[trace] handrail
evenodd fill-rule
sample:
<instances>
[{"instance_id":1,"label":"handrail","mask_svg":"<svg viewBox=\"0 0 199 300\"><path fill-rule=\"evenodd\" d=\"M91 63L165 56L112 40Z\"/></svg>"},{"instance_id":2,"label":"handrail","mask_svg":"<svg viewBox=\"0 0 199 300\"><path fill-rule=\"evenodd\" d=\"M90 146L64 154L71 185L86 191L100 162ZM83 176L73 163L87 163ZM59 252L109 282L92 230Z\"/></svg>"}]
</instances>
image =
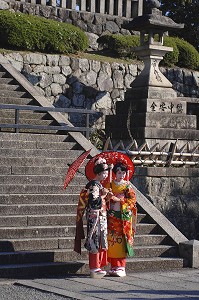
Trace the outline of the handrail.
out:
<instances>
[{"instance_id":1,"label":"handrail","mask_svg":"<svg viewBox=\"0 0 199 300\"><path fill-rule=\"evenodd\" d=\"M20 129L24 128L29 129L53 130L57 130L82 132L86 132L86 138L89 139L89 135L92 130L89 126L89 115L91 114L95 114L96 112L97 111L86 109L62 108L52 107L43 107L31 105L25 106L27 105L20 105L4 104L0 104L0 109L11 109L15 110L15 123L13 124L0 124L0 128L15 128L15 132L18 133ZM51 125L39 125L23 124L19 124L19 114L20 110L24 111L25 110L32 111L49 112L76 113L86 114L86 126L84 127L74 127L64 124L65 125L62 124L57 126Z\"/></svg>"}]
</instances>

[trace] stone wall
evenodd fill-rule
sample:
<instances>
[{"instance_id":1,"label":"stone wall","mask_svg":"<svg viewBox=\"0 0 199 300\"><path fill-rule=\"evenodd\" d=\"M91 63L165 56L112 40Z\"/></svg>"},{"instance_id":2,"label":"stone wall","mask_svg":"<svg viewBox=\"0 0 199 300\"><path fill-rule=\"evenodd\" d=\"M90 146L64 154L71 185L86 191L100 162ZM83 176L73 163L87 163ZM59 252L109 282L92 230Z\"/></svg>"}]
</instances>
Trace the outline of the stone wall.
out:
<instances>
[{"instance_id":1,"label":"stone wall","mask_svg":"<svg viewBox=\"0 0 199 300\"><path fill-rule=\"evenodd\" d=\"M4 55L13 65L18 70L23 73L30 82L55 106L69 108L86 108L95 110L97 113L93 116L92 123L95 127L102 129L105 127L105 115L114 114L116 102L124 100L126 90L129 89L133 81L143 68L141 61L139 64L111 63L66 56L62 55L54 55L30 53L14 52ZM184 96L197 97L199 94L199 72L171 68L173 69L162 69L166 77L173 83L174 87L177 91L179 96ZM77 126L82 124L78 115L70 116L70 121Z\"/></svg>"},{"instance_id":2,"label":"stone wall","mask_svg":"<svg viewBox=\"0 0 199 300\"><path fill-rule=\"evenodd\" d=\"M185 168L181 167L177 168L173 167L164 168L158 167L135 167L135 174L133 178L133 182L138 189L171 221L188 239L199 239L199 172L199 168Z\"/></svg>"}]
</instances>

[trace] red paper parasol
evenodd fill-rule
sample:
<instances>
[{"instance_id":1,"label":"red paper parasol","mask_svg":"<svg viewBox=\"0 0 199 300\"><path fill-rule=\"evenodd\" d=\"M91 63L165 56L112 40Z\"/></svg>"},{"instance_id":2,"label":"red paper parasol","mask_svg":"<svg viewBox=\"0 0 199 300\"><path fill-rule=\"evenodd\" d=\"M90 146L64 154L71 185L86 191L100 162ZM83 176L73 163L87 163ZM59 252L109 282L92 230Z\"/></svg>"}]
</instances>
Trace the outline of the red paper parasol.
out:
<instances>
[{"instance_id":1,"label":"red paper parasol","mask_svg":"<svg viewBox=\"0 0 199 300\"><path fill-rule=\"evenodd\" d=\"M70 166L66 175L66 177L64 183L64 189L66 189L66 188L75 175L78 169L82 164L89 154L91 150L90 148L89 150L80 155Z\"/></svg>"},{"instance_id":2,"label":"red paper parasol","mask_svg":"<svg viewBox=\"0 0 199 300\"><path fill-rule=\"evenodd\" d=\"M127 155L120 152L112 151L105 151L107 152L102 152L93 157L87 164L85 168L85 174L88 180L90 180L94 179L96 175L93 173L93 169L96 159L100 157L106 159L107 164L109 165L113 164L114 166L117 162L121 162L128 166L129 173L128 175L130 180L134 173L134 165L132 161ZM113 175L113 180L114 178L114 173ZM111 179L108 179L105 181L109 180Z\"/></svg>"}]
</instances>

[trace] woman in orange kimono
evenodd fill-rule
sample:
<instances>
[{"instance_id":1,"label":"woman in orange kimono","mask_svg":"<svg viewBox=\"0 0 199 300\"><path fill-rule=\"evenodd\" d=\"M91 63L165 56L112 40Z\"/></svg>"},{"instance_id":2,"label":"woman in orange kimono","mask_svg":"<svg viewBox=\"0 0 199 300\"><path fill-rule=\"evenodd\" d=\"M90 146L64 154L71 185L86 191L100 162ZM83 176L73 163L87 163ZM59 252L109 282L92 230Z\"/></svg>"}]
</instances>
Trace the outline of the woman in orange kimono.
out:
<instances>
[{"instance_id":1,"label":"woman in orange kimono","mask_svg":"<svg viewBox=\"0 0 199 300\"><path fill-rule=\"evenodd\" d=\"M123 277L127 275L125 269L126 265L126 256L134 256L133 247L134 238L135 230L137 213L136 202L136 198L135 193L130 182L124 178L128 175L128 166L119 162L114 165L113 170L115 175L115 179L110 183L106 184L106 188L111 188L113 195L110 201L110 208L108 212L108 261L111 266L109 273L112 277L113 276Z\"/></svg>"}]
</instances>

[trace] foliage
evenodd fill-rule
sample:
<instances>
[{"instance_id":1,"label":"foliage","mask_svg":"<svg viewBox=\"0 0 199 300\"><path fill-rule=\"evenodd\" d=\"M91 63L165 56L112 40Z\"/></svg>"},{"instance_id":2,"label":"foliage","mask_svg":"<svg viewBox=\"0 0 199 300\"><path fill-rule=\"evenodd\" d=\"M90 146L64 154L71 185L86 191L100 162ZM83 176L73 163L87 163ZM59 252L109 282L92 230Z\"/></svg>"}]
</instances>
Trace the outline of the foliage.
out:
<instances>
[{"instance_id":1,"label":"foliage","mask_svg":"<svg viewBox=\"0 0 199 300\"><path fill-rule=\"evenodd\" d=\"M131 35L124 35L111 34L107 35L104 35L98 38L97 42L102 45L103 45L104 48L107 48L114 51L119 57L128 57L132 59L136 58L136 54L132 50L133 47L139 46L139 36L134 35L130 36Z\"/></svg>"},{"instance_id":2,"label":"foliage","mask_svg":"<svg viewBox=\"0 0 199 300\"><path fill-rule=\"evenodd\" d=\"M83 51L87 49L88 45L88 40L86 36L83 31L76 27L70 24L63 23L52 20L46 19L41 17L29 15L21 13L16 13L4 10L0 11L0 46L5 47L22 50L37 51L52 53L74 53L78 51Z\"/></svg>"},{"instance_id":3,"label":"foliage","mask_svg":"<svg viewBox=\"0 0 199 300\"><path fill-rule=\"evenodd\" d=\"M164 46L171 47L173 48L173 51L166 54L163 59L161 63L162 65L171 66L169 67L176 65L180 67L190 68L191 69L198 70L199 66L199 54L197 50L193 46L187 42L179 38L173 37L164 37ZM128 58L136 57L136 55L133 51L133 47L138 46L139 44L139 36L123 36L114 34L110 35L111 34L102 36L98 40L98 42L105 47L115 52L118 57L130 57Z\"/></svg>"},{"instance_id":4,"label":"foliage","mask_svg":"<svg viewBox=\"0 0 199 300\"><path fill-rule=\"evenodd\" d=\"M165 55L163 59L162 64L167 66L172 67L172 66L177 65L178 61L179 53L179 51L174 38L170 37L164 37L164 43L163 41L164 46L171 47L173 48L173 51L165 54Z\"/></svg>"},{"instance_id":5,"label":"foliage","mask_svg":"<svg viewBox=\"0 0 199 300\"><path fill-rule=\"evenodd\" d=\"M104 130L102 129L96 129L91 132L89 140L91 141L91 142L97 149L102 150L103 150L104 142L105 142L107 138Z\"/></svg>"},{"instance_id":6,"label":"foliage","mask_svg":"<svg viewBox=\"0 0 199 300\"><path fill-rule=\"evenodd\" d=\"M175 38L175 41L179 51L178 66L187 68L197 70L199 69L199 54L198 52L192 45L185 41L179 38Z\"/></svg>"},{"instance_id":7,"label":"foliage","mask_svg":"<svg viewBox=\"0 0 199 300\"><path fill-rule=\"evenodd\" d=\"M162 0L161 3L161 8L162 12L172 19L177 23L183 23L184 25L184 29L175 30L175 31L170 30L170 35L174 35L182 38L190 43L198 50L199 50L199 1L197 0L188 1L178 0L171 1L169 0Z\"/></svg>"}]
</instances>

